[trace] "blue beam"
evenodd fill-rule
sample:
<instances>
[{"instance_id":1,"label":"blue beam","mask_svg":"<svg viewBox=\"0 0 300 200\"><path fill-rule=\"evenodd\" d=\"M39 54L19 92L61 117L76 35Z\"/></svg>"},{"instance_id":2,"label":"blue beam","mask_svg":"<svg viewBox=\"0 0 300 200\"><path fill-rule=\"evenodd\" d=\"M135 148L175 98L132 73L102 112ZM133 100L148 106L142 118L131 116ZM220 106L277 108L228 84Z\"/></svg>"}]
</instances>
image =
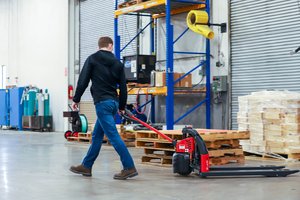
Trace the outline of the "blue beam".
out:
<instances>
[{"instance_id":1,"label":"blue beam","mask_svg":"<svg viewBox=\"0 0 300 200\"><path fill-rule=\"evenodd\" d=\"M152 22L150 33L150 50L152 55L155 55L156 54L155 49L155 38L154 29L156 25L153 19Z\"/></svg>"},{"instance_id":2,"label":"blue beam","mask_svg":"<svg viewBox=\"0 0 300 200\"><path fill-rule=\"evenodd\" d=\"M206 55L206 53L198 52L192 52L178 51L174 51L174 53L179 54L186 54L199 55Z\"/></svg>"},{"instance_id":3,"label":"blue beam","mask_svg":"<svg viewBox=\"0 0 300 200\"><path fill-rule=\"evenodd\" d=\"M178 82L184 78L189 74L196 70L197 69L205 63L205 61L202 61L200 64L195 67L185 74L176 80L175 79L174 84L178 83Z\"/></svg>"},{"instance_id":4,"label":"blue beam","mask_svg":"<svg viewBox=\"0 0 300 200\"><path fill-rule=\"evenodd\" d=\"M152 21L150 21L147 25L136 34L126 45L122 48L120 52L121 52L135 40L139 35L140 34L151 24L152 24Z\"/></svg>"},{"instance_id":5,"label":"blue beam","mask_svg":"<svg viewBox=\"0 0 300 200\"><path fill-rule=\"evenodd\" d=\"M118 34L118 17L115 17L114 20L114 41L115 45L114 46L115 56L119 59L121 58L120 49L120 36ZM115 3L115 10L119 9L118 8L118 0L116 0Z\"/></svg>"},{"instance_id":6,"label":"blue beam","mask_svg":"<svg viewBox=\"0 0 300 200\"><path fill-rule=\"evenodd\" d=\"M148 101L142 105L137 108L138 109L140 109L146 106L153 101L152 100L152 99ZM134 109L133 113L137 113Z\"/></svg>"},{"instance_id":7,"label":"blue beam","mask_svg":"<svg viewBox=\"0 0 300 200\"><path fill-rule=\"evenodd\" d=\"M206 102L206 99L202 101L188 111L176 120L174 123L175 124L182 120L184 118L191 113L196 109L202 105L202 104Z\"/></svg>"},{"instance_id":8,"label":"blue beam","mask_svg":"<svg viewBox=\"0 0 300 200\"><path fill-rule=\"evenodd\" d=\"M151 101L152 99L151 104L151 122L154 123L155 123L155 96L152 95L152 97Z\"/></svg>"},{"instance_id":9,"label":"blue beam","mask_svg":"<svg viewBox=\"0 0 300 200\"><path fill-rule=\"evenodd\" d=\"M166 59L167 57L166 66L166 71L167 85L168 91L167 89L166 106L166 120L167 130L172 130L174 127L174 88L173 65L174 59L173 50L174 46L173 45L173 41L174 33L173 26L171 23L171 0L166 0Z\"/></svg>"},{"instance_id":10,"label":"blue beam","mask_svg":"<svg viewBox=\"0 0 300 200\"><path fill-rule=\"evenodd\" d=\"M186 34L185 33L190 29L188 28L187 28L182 32L184 33L181 33L173 43L174 44L182 37Z\"/></svg>"},{"instance_id":11,"label":"blue beam","mask_svg":"<svg viewBox=\"0 0 300 200\"><path fill-rule=\"evenodd\" d=\"M128 13L124 15L131 15L138 16L151 17L152 19L152 15L139 13Z\"/></svg>"},{"instance_id":12,"label":"blue beam","mask_svg":"<svg viewBox=\"0 0 300 200\"><path fill-rule=\"evenodd\" d=\"M206 39L206 128L209 129L211 128L211 91L210 74L210 40L208 39ZM210 0L206 0L206 11L208 14L209 17L210 15L210 3L209 5Z\"/></svg>"}]
</instances>

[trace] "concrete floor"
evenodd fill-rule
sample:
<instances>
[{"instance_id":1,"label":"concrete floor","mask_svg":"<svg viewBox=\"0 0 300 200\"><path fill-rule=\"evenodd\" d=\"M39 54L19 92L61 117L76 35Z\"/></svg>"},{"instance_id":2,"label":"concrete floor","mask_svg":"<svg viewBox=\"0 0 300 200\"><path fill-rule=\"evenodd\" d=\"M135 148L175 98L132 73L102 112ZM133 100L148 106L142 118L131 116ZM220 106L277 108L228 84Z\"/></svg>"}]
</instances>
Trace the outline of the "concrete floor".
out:
<instances>
[{"instance_id":1,"label":"concrete floor","mask_svg":"<svg viewBox=\"0 0 300 200\"><path fill-rule=\"evenodd\" d=\"M63 137L63 133L37 133L6 131L0 129L0 200L58 200L113 199L119 200L120 199L167 199L171 200L180 199L186 199L190 200L195 199L216 200L220 199L225 200L229 199L232 200L300 200L300 173L286 178L214 178L202 179L193 175L186 177L182 177L172 174L171 168L166 168L150 166L140 164L141 149L129 148L136 162L137 168L140 174L138 177L127 181L112 180L113 173L120 171L120 163L117 155L112 148L108 146L104 146L100 155L94 166L92 178L84 177L80 175L73 174L67 170L71 165L80 163L87 150L88 145L75 143L67 143ZM300 168L300 162L288 164L290 168ZM247 161L247 164L258 165L262 162ZM282 164L279 161L274 164Z\"/></svg>"}]
</instances>

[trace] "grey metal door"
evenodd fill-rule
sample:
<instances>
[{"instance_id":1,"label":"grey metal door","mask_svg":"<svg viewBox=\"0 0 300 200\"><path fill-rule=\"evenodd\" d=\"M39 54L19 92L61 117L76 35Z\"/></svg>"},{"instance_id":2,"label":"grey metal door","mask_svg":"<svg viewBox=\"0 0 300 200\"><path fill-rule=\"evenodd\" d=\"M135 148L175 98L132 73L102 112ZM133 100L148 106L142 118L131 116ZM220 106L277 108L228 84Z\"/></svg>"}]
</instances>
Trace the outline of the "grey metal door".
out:
<instances>
[{"instance_id":1,"label":"grey metal door","mask_svg":"<svg viewBox=\"0 0 300 200\"><path fill-rule=\"evenodd\" d=\"M290 55L290 51L296 49L300 44L300 4L298 0L289 0L285 1L279 0L246 0L231 0L230 4L231 12L231 61L232 83L232 128L237 130L238 96L246 95L254 91L267 90L281 90L300 91L300 55Z\"/></svg>"}]
</instances>

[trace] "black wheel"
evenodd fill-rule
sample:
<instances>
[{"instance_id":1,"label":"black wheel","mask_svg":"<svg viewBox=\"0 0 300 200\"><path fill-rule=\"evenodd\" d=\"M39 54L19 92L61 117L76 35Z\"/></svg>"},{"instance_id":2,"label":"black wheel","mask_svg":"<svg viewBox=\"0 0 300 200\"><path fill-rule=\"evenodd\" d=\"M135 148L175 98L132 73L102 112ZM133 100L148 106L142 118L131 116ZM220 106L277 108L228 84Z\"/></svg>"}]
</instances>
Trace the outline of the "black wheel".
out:
<instances>
[{"instance_id":1,"label":"black wheel","mask_svg":"<svg viewBox=\"0 0 300 200\"><path fill-rule=\"evenodd\" d=\"M184 172L180 172L177 174L180 174L182 176L189 176L193 170L190 166L188 170L189 171Z\"/></svg>"},{"instance_id":2,"label":"black wheel","mask_svg":"<svg viewBox=\"0 0 300 200\"><path fill-rule=\"evenodd\" d=\"M67 139L67 138L72 136L72 131L68 130L69 131L66 131L64 135L65 139Z\"/></svg>"}]
</instances>

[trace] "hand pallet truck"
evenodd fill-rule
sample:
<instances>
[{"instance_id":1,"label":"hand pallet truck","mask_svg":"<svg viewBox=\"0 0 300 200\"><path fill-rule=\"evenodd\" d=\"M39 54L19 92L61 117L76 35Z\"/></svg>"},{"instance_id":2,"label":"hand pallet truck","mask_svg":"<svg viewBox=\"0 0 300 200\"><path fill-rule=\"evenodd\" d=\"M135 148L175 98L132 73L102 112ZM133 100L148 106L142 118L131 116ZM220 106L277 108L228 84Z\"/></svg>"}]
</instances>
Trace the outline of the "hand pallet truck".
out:
<instances>
[{"instance_id":1,"label":"hand pallet truck","mask_svg":"<svg viewBox=\"0 0 300 200\"><path fill-rule=\"evenodd\" d=\"M194 171L201 177L212 177L235 176L255 176L278 177L285 177L291 174L299 172L299 170L295 170L285 169L285 166L273 166L271 165L254 167L216 167L218 166L210 167L209 164L209 156L207 148L202 138L197 131L191 128L187 127L182 130L183 135L183 139L179 141L173 140L172 139L151 126L135 117L129 110L125 110L125 114L121 115L126 119L137 122L160 135L162 137L173 144L175 148L175 152L172 159L173 167L173 173L177 173L184 176L190 175L189 174Z\"/></svg>"},{"instance_id":2,"label":"hand pallet truck","mask_svg":"<svg viewBox=\"0 0 300 200\"><path fill-rule=\"evenodd\" d=\"M72 132L71 130L67 130L64 135L65 139L66 139L69 137L78 137L78 133L80 132L82 133L86 133L88 129L88 122L86 116L82 114L79 114L79 111L67 111L63 112L63 117L67 117L69 119L69 123L70 123L72 127Z\"/></svg>"}]
</instances>

